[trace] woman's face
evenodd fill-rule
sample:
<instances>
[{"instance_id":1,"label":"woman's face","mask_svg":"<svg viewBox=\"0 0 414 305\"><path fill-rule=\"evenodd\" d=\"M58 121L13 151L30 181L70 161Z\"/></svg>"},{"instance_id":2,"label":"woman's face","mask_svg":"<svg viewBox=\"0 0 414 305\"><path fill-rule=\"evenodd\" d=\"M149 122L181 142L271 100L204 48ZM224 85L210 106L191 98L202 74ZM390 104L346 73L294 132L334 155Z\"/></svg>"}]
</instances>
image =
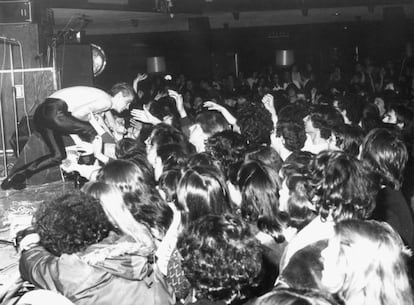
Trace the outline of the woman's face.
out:
<instances>
[{"instance_id":1,"label":"woman's face","mask_svg":"<svg viewBox=\"0 0 414 305\"><path fill-rule=\"evenodd\" d=\"M344 266L343 261L340 256L341 245L339 237L334 237L329 240L328 246L321 252L321 258L323 265L321 283L330 293L336 293L342 288L345 276L345 270Z\"/></svg>"}]
</instances>

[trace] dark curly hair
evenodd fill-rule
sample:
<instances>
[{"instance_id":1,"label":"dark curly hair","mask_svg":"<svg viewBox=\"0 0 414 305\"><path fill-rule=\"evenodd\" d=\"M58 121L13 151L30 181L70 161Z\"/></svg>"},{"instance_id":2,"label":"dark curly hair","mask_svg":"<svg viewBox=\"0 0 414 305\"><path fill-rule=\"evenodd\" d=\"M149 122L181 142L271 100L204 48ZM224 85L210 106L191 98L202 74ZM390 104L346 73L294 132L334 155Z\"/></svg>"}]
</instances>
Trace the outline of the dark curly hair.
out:
<instances>
[{"instance_id":1,"label":"dark curly hair","mask_svg":"<svg viewBox=\"0 0 414 305\"><path fill-rule=\"evenodd\" d=\"M306 135L304 126L303 121L299 122L289 121L278 121L276 129L276 136L284 138L284 145L288 150L292 152L296 151L300 151L304 146L306 139Z\"/></svg>"},{"instance_id":2,"label":"dark curly hair","mask_svg":"<svg viewBox=\"0 0 414 305\"><path fill-rule=\"evenodd\" d=\"M333 129L345 123L344 122L343 117L333 106L325 105L317 105L311 110L310 114L310 118L314 127L320 130L320 134L322 138L327 139L331 136Z\"/></svg>"},{"instance_id":3,"label":"dark curly hair","mask_svg":"<svg viewBox=\"0 0 414 305\"><path fill-rule=\"evenodd\" d=\"M375 206L375 197L378 191L372 178L370 171L355 157L340 151L325 151L316 156L311 166L311 176L314 189L313 198L317 198L315 204L317 211L324 220L330 215L337 221L344 219L365 219L370 216Z\"/></svg>"},{"instance_id":4,"label":"dark curly hair","mask_svg":"<svg viewBox=\"0 0 414 305\"><path fill-rule=\"evenodd\" d=\"M45 201L42 205L40 205L34 215L34 228L40 236L41 245L45 247L48 251L57 256L64 254L72 254L84 250L90 245L97 243L107 237L112 227L105 213L98 200L86 194L76 192L62 195L49 201Z\"/></svg>"},{"instance_id":5,"label":"dark curly hair","mask_svg":"<svg viewBox=\"0 0 414 305\"><path fill-rule=\"evenodd\" d=\"M238 217L228 214L224 215L208 215L195 221L179 238L177 247L183 258L182 263L184 273L194 289L198 299L207 299L211 301L223 300L228 301L237 301L251 297L251 290L258 286L260 281L262 265L262 255L259 243L250 230L248 224Z\"/></svg>"},{"instance_id":6,"label":"dark curly hair","mask_svg":"<svg viewBox=\"0 0 414 305\"><path fill-rule=\"evenodd\" d=\"M262 103L245 103L238 111L237 119L237 123L240 128L241 133L247 140L249 144L270 144L270 135L274 127L270 112L266 109Z\"/></svg>"},{"instance_id":7,"label":"dark curly hair","mask_svg":"<svg viewBox=\"0 0 414 305\"><path fill-rule=\"evenodd\" d=\"M206 143L206 152L216 159L221 163L221 167L226 179L231 181L233 184L237 184L237 173L244 159L245 154L247 146L246 141L241 135L233 131L228 130L217 133L213 136L209 137Z\"/></svg>"}]
</instances>

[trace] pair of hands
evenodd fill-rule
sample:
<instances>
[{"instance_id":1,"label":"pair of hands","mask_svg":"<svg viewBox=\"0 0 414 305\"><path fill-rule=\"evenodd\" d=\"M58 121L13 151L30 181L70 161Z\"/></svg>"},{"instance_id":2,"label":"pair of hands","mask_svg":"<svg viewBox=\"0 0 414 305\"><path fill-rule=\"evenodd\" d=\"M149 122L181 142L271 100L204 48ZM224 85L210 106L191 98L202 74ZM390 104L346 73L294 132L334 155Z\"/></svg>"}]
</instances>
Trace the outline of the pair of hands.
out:
<instances>
[{"instance_id":1,"label":"pair of hands","mask_svg":"<svg viewBox=\"0 0 414 305\"><path fill-rule=\"evenodd\" d=\"M147 105L144 105L143 110L135 109L131 110L131 114L133 118L131 121L132 126L137 125L136 121L147 123L154 125L156 125L162 122L162 121L151 114L149 110ZM186 116L187 116L184 106L182 95L173 90L168 90L168 95L174 99L176 104L176 107L179 113L182 118ZM160 94L160 93L153 99L157 100L162 97L166 96L166 94ZM157 99L158 95L160 97ZM168 120L168 118L165 119Z\"/></svg>"}]
</instances>

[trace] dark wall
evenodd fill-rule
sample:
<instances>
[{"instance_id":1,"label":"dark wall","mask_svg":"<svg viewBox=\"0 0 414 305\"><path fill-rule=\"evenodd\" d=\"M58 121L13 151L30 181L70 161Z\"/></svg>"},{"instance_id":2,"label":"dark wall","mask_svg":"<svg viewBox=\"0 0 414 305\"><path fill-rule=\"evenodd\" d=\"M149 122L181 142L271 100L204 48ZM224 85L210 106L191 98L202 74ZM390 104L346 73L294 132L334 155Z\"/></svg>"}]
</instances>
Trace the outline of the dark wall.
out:
<instances>
[{"instance_id":1,"label":"dark wall","mask_svg":"<svg viewBox=\"0 0 414 305\"><path fill-rule=\"evenodd\" d=\"M170 73L183 73L197 78L211 77L216 70L214 66L224 58L232 61L234 51L239 54L239 70L246 73L261 69L275 62L275 49L291 48L295 50L296 59L299 64L310 62L322 70L328 70L338 61L350 63L355 59L355 46L359 47L360 60L370 55L374 60L380 61L391 58L402 58L405 44L409 40L414 38L414 25L412 20L408 21L404 19L396 21L394 17L389 20L374 23L356 22L349 24L322 24L274 27L265 27L237 29L232 29L225 26L219 30L211 30L205 27L192 27L190 31L180 32L134 34L111 36L87 36L86 41L100 45L106 52L108 59L107 69L96 79L96 85L109 88L113 83L120 81L131 81L137 73L146 71L146 58L150 56L164 56L167 61L167 68ZM220 71L220 73L229 73L233 70L229 71Z\"/></svg>"}]
</instances>

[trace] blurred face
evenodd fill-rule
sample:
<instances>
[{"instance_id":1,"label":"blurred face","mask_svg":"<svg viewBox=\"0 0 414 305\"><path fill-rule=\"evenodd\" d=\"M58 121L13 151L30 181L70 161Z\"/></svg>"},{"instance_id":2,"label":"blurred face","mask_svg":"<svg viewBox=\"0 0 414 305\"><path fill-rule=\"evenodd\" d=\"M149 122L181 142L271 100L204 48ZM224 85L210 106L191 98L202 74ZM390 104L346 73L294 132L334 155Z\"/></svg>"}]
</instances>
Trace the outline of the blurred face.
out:
<instances>
[{"instance_id":1,"label":"blurred face","mask_svg":"<svg viewBox=\"0 0 414 305\"><path fill-rule=\"evenodd\" d=\"M286 183L286 178L283 182L279 191L279 210L282 211L287 212L288 210L288 202L290 195L289 189Z\"/></svg>"},{"instance_id":2,"label":"blurred face","mask_svg":"<svg viewBox=\"0 0 414 305\"><path fill-rule=\"evenodd\" d=\"M321 252L321 259L323 263L323 267L321 281L322 285L331 293L338 292L343 285L345 276L345 270L343 262L340 261L340 255L341 245L339 237L334 237L329 240L328 246Z\"/></svg>"},{"instance_id":3,"label":"blurred face","mask_svg":"<svg viewBox=\"0 0 414 305\"><path fill-rule=\"evenodd\" d=\"M196 97L194 100L193 104L193 108L194 110L198 110L201 109L203 103L203 99L200 97Z\"/></svg>"}]
</instances>

